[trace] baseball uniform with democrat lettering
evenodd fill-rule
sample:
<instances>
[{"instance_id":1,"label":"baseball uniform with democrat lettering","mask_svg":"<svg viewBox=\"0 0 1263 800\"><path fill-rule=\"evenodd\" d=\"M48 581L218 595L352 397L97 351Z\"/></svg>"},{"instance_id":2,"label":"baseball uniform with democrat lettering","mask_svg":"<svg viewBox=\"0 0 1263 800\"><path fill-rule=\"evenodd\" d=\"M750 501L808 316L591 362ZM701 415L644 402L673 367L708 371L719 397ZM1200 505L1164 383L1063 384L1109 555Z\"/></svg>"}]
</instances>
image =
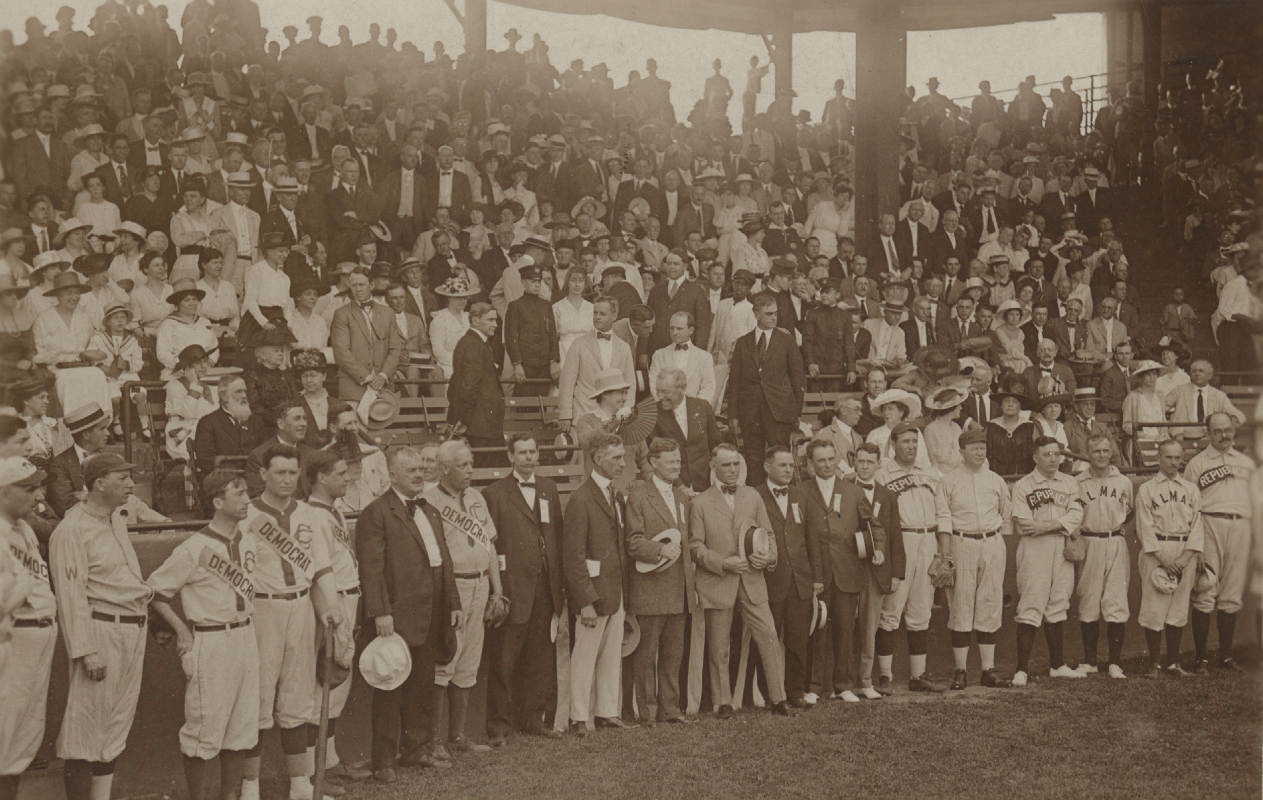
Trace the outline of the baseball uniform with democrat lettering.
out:
<instances>
[{"instance_id":1,"label":"baseball uniform with democrat lettering","mask_svg":"<svg viewBox=\"0 0 1263 800\"><path fill-rule=\"evenodd\" d=\"M360 590L358 567L354 549L354 542L341 511L313 500L308 500L307 504L314 512L313 517L321 523L315 529L323 536L330 559L334 584L338 593L338 602L342 617L346 623L338 628L335 634L335 654L353 650L352 630L358 617ZM352 681L348 679L330 690L329 719L336 719L341 715L351 690ZM311 724L318 726L323 690L318 681L314 688Z\"/></svg>"}]
</instances>

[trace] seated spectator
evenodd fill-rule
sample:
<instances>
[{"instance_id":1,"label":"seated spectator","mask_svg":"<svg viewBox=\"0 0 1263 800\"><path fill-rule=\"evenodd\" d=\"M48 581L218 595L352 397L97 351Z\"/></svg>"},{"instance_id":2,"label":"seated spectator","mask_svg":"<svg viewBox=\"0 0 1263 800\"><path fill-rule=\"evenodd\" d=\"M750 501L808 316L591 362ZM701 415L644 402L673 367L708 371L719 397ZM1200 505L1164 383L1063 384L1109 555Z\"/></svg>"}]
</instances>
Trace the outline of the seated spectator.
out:
<instances>
[{"instance_id":1,"label":"seated spectator","mask_svg":"<svg viewBox=\"0 0 1263 800\"><path fill-rule=\"evenodd\" d=\"M167 282L168 266L163 254L147 251L141 260L141 269L145 279L134 287L130 294L131 306L135 322L140 328L140 332L147 337L154 337L160 324L170 315L171 307L167 301L174 288Z\"/></svg>"},{"instance_id":2,"label":"seated spectator","mask_svg":"<svg viewBox=\"0 0 1263 800\"><path fill-rule=\"evenodd\" d=\"M137 339L127 328L132 320L132 313L124 304L116 302L103 310L103 328L95 332L89 343L89 350L105 353L106 358L96 364L105 374L112 404L113 426L112 432L117 436L122 437L120 410L123 384L140 380L140 373L144 365L142 349Z\"/></svg>"},{"instance_id":3,"label":"seated spectator","mask_svg":"<svg viewBox=\"0 0 1263 800\"><path fill-rule=\"evenodd\" d=\"M165 414L167 418L165 433L166 451L172 458L192 463L190 448L200 420L217 409L217 392L214 385L203 382L206 373L212 364L209 353L201 344L191 344L183 349L178 356L170 379L165 386Z\"/></svg>"},{"instance_id":4,"label":"seated spectator","mask_svg":"<svg viewBox=\"0 0 1263 800\"><path fill-rule=\"evenodd\" d=\"M178 355L191 345L197 344L203 347L210 356L212 362L218 362L218 342L209 320L199 314L201 303L207 294L191 280L183 280L175 284L167 298L167 304L175 309L157 326L155 350L158 361L163 366L162 376L164 380L171 378L177 365Z\"/></svg>"},{"instance_id":5,"label":"seated spectator","mask_svg":"<svg viewBox=\"0 0 1263 800\"><path fill-rule=\"evenodd\" d=\"M330 431L330 420L336 410L346 404L330 396L325 386L328 375L328 362L323 352L317 349L296 349L291 351L292 371L298 375L301 388L299 398L307 417L307 428L303 443L312 448L326 447L333 440Z\"/></svg>"},{"instance_id":6,"label":"seated spectator","mask_svg":"<svg viewBox=\"0 0 1263 800\"><path fill-rule=\"evenodd\" d=\"M293 344L294 338L288 327L278 325L269 330L263 330L256 336L254 350L254 366L244 372L250 406L259 418L259 422L265 433L271 433L276 414L283 407L296 399L296 393L290 374L284 367L286 356L286 347Z\"/></svg>"},{"instance_id":7,"label":"seated spectator","mask_svg":"<svg viewBox=\"0 0 1263 800\"><path fill-rule=\"evenodd\" d=\"M58 397L62 409L74 409L94 402L103 409L112 407L105 374L94 365L106 359L106 353L89 348L94 329L89 315L80 305L81 296L90 290L77 273L71 271L58 276L54 289L48 295L56 298L56 305L41 312L34 322L35 363L49 365L55 374Z\"/></svg>"},{"instance_id":8,"label":"seated spectator","mask_svg":"<svg viewBox=\"0 0 1263 800\"><path fill-rule=\"evenodd\" d=\"M299 454L300 475L298 479L299 488L296 496L303 497L307 496L306 479L302 472L305 466L307 455L313 450L304 443L307 432L307 413L304 404L294 401L287 401L277 409L274 421L273 436L269 436L249 453L246 463L245 473L248 495L252 498L260 497L264 489L264 480L262 474L264 470L264 455L268 448L277 442L295 448Z\"/></svg>"},{"instance_id":9,"label":"seated spectator","mask_svg":"<svg viewBox=\"0 0 1263 800\"><path fill-rule=\"evenodd\" d=\"M198 422L193 449L193 453L198 476L203 477L215 469L219 462L226 459L238 468L244 465L246 457L266 436L257 420L253 420L245 379L240 375L229 375L219 383L219 408L209 413Z\"/></svg>"},{"instance_id":10,"label":"seated spectator","mask_svg":"<svg viewBox=\"0 0 1263 800\"><path fill-rule=\"evenodd\" d=\"M198 265L201 276L196 285L204 294L198 311L209 323L212 331L218 340L235 334L240 323L240 308L235 288L232 283L222 278L224 266L224 257L221 251L211 247L205 247L199 255Z\"/></svg>"},{"instance_id":11,"label":"seated spectator","mask_svg":"<svg viewBox=\"0 0 1263 800\"><path fill-rule=\"evenodd\" d=\"M42 468L56 454L71 446L73 440L63 421L48 415L52 382L37 376L32 377L9 388L9 397L19 416L25 422L29 445L29 457L31 461Z\"/></svg>"},{"instance_id":12,"label":"seated spectator","mask_svg":"<svg viewBox=\"0 0 1263 800\"><path fill-rule=\"evenodd\" d=\"M289 317L289 326L296 339L294 349L329 351L325 356L327 360L331 355L329 323L315 309L320 297L320 287L312 283L295 282L291 286L291 294L295 307L293 312Z\"/></svg>"}]
</instances>

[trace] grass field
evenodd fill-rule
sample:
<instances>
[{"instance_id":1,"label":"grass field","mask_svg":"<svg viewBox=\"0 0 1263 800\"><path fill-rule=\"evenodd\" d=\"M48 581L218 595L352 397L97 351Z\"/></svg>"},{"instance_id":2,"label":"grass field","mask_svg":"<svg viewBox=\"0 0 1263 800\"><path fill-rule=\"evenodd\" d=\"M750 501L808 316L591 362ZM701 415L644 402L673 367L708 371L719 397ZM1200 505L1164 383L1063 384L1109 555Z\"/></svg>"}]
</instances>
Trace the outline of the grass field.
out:
<instances>
[{"instance_id":1,"label":"grass field","mask_svg":"<svg viewBox=\"0 0 1263 800\"><path fill-rule=\"evenodd\" d=\"M1101 675L1078 681L1040 679L1024 690L975 689L931 697L898 691L894 698L851 704L829 701L795 719L778 718L764 711L746 711L725 722L703 714L700 725L598 732L583 739L512 738L508 749L481 756L460 756L450 771L401 769L399 783L389 786L369 782L350 786L347 799L401 800L418 797L726 798L948 797L1170 797L1257 798L1260 794L1260 696L1257 674L1219 674L1206 678L1113 681Z\"/></svg>"}]
</instances>

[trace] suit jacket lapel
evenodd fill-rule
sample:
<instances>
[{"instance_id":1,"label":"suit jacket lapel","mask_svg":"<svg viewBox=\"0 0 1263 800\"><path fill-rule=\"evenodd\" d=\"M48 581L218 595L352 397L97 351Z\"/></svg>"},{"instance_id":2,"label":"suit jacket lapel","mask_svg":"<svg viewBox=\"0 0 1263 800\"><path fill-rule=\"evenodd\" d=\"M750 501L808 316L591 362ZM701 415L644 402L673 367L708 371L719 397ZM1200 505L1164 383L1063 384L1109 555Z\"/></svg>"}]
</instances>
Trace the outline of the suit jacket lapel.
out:
<instances>
[{"instance_id":1,"label":"suit jacket lapel","mask_svg":"<svg viewBox=\"0 0 1263 800\"><path fill-rule=\"evenodd\" d=\"M666 502L658 488L651 478L646 484L648 491L650 505L664 520L677 528L683 523L676 518L678 511L678 501L675 497L675 493L673 488L672 495L672 502L676 503L677 507L674 511L667 508Z\"/></svg>"},{"instance_id":2,"label":"suit jacket lapel","mask_svg":"<svg viewBox=\"0 0 1263 800\"><path fill-rule=\"evenodd\" d=\"M590 478L588 482L589 486L589 492L596 498L598 506L612 519L617 520L617 516L615 511L610 504L608 495L606 491L601 489L594 479Z\"/></svg>"},{"instance_id":3,"label":"suit jacket lapel","mask_svg":"<svg viewBox=\"0 0 1263 800\"><path fill-rule=\"evenodd\" d=\"M399 496L392 487L386 490L391 496L391 507L399 521L403 523L408 531L416 540L423 551L428 553L428 549L417 525L414 519L407 514L407 510ZM440 532L436 531L436 536Z\"/></svg>"},{"instance_id":4,"label":"suit jacket lapel","mask_svg":"<svg viewBox=\"0 0 1263 800\"><path fill-rule=\"evenodd\" d=\"M510 482L507 485L508 492L512 498L512 502L518 507L520 511L530 519L538 524L539 521L534 508L527 504L524 496L520 488L517 484L517 478L516 473L511 472L506 480ZM536 477L536 485L535 489L536 493L537 505L542 489Z\"/></svg>"}]
</instances>

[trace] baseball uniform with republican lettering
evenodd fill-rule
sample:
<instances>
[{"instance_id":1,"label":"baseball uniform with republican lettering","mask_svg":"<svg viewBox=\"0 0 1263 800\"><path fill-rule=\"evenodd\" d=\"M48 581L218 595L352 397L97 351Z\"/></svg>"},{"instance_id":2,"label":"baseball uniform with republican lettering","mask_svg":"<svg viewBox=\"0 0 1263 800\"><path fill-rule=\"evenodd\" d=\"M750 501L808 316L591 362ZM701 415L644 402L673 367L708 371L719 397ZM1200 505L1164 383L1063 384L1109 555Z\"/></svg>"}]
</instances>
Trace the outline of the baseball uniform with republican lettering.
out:
<instances>
[{"instance_id":1,"label":"baseball uniform with republican lettering","mask_svg":"<svg viewBox=\"0 0 1263 800\"><path fill-rule=\"evenodd\" d=\"M1065 540L1079 529L1083 516L1083 506L1077 479L1065 473L1056 472L1049 478L1037 469L1017 481L1012 490L1013 533L1021 536L1016 553L1018 599L1015 618L1016 623L1038 627L1045 621L1055 623L1065 621L1074 587L1074 565L1064 557ZM1061 527L1052 533L1037 535L1021 534L1020 522L1054 522Z\"/></svg>"},{"instance_id":2,"label":"baseball uniform with republican lettering","mask_svg":"<svg viewBox=\"0 0 1263 800\"><path fill-rule=\"evenodd\" d=\"M883 630L896 631L902 618L908 631L923 631L928 629L933 605L934 588L928 574L929 567L938 550L936 535L940 510L946 514L948 509L939 507L947 501L934 491L943 474L933 467L927 469L916 465L906 468L893 459L884 460L874 479L898 496L899 518L905 551L906 572L897 590L883 596L879 626ZM901 532L888 532L889 537Z\"/></svg>"},{"instance_id":3,"label":"baseball uniform with republican lettering","mask_svg":"<svg viewBox=\"0 0 1263 800\"><path fill-rule=\"evenodd\" d=\"M1201 494L1202 516L1205 532L1204 564L1216 574L1218 581L1210 591L1193 595L1193 607L1201 612L1207 613L1216 610L1232 614L1240 611L1247 580L1250 549L1252 544L1250 520L1251 508L1249 480L1254 470L1253 460L1232 448L1223 454L1211 445L1191 459L1185 469L1184 478L1196 484Z\"/></svg>"}]
</instances>

